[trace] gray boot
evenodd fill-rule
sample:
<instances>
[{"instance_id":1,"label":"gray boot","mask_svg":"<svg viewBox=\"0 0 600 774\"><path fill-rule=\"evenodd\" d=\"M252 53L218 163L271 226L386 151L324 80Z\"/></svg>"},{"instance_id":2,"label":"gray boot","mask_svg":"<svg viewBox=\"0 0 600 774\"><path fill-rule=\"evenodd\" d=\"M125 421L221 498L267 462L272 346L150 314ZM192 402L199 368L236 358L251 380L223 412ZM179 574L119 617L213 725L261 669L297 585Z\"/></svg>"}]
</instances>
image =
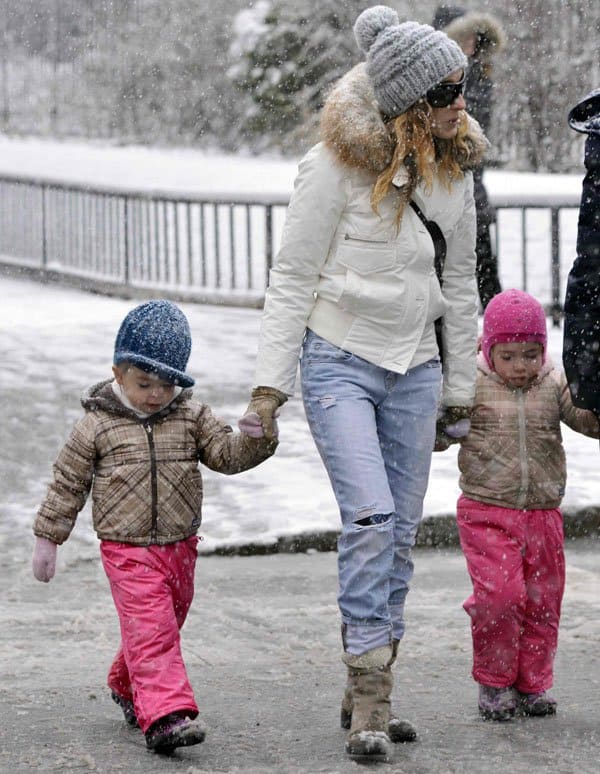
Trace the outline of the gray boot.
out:
<instances>
[{"instance_id":1,"label":"gray boot","mask_svg":"<svg viewBox=\"0 0 600 774\"><path fill-rule=\"evenodd\" d=\"M390 711L390 719L388 727L388 735L392 743L403 743L415 741L417 737L417 732L414 726L407 720L398 718ZM343 729L350 729L353 710L353 687L354 677L349 669L348 674L347 682L342 701L340 717L340 724ZM392 655L388 665L390 668L396 660L399 642L397 639L392 642Z\"/></svg>"},{"instance_id":2,"label":"gray boot","mask_svg":"<svg viewBox=\"0 0 600 774\"><path fill-rule=\"evenodd\" d=\"M391 744L388 732L390 717L390 702L393 680L389 664L392 654L392 646L385 646L357 656L344 652L343 660L348 667L352 690L352 713L350 731L346 743L346 751L353 760L362 762L387 760L391 753Z\"/></svg>"}]
</instances>

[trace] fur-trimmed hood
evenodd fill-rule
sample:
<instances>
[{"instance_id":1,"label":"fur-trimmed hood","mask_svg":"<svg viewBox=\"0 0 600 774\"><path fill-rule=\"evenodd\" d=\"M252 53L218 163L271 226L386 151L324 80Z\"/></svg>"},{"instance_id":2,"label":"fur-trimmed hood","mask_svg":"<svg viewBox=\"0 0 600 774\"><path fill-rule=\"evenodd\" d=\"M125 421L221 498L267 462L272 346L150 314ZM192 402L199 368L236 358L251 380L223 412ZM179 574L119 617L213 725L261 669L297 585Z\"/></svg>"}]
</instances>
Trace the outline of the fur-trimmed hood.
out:
<instances>
[{"instance_id":1,"label":"fur-trimmed hood","mask_svg":"<svg viewBox=\"0 0 600 774\"><path fill-rule=\"evenodd\" d=\"M467 12L449 23L443 30L448 36L460 44L466 39L476 35L478 43L476 57L483 62L489 62L491 58L506 46L506 36L499 20L491 14L479 12Z\"/></svg>"},{"instance_id":2,"label":"fur-trimmed hood","mask_svg":"<svg viewBox=\"0 0 600 774\"><path fill-rule=\"evenodd\" d=\"M337 82L326 101L321 114L320 126L322 139L326 145L344 165L379 175L391 162L394 150L394 142L384 123L363 61L353 68ZM478 123L468 115L467 153L461 164L464 172L480 164L489 145Z\"/></svg>"}]
</instances>

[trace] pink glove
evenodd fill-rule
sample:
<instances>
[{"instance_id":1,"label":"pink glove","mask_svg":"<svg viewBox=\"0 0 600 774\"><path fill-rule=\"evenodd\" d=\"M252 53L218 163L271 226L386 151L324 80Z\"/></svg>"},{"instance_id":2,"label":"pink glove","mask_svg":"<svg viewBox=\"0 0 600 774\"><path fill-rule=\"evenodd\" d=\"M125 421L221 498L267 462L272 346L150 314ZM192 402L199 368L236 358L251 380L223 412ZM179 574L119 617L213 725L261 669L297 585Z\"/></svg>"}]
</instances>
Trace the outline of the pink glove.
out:
<instances>
[{"instance_id":1,"label":"pink glove","mask_svg":"<svg viewBox=\"0 0 600 774\"><path fill-rule=\"evenodd\" d=\"M238 422L238 426L241 432L250 437L255 439L264 438L264 432L261 420L258 414L254 412L243 415ZM278 438L278 426L275 418L273 421L273 437ZM280 413L277 411L274 416L276 416Z\"/></svg>"},{"instance_id":2,"label":"pink glove","mask_svg":"<svg viewBox=\"0 0 600 774\"><path fill-rule=\"evenodd\" d=\"M57 544L43 537L36 537L32 560L33 573L36 579L42 582L49 582L55 574L57 550Z\"/></svg>"}]
</instances>

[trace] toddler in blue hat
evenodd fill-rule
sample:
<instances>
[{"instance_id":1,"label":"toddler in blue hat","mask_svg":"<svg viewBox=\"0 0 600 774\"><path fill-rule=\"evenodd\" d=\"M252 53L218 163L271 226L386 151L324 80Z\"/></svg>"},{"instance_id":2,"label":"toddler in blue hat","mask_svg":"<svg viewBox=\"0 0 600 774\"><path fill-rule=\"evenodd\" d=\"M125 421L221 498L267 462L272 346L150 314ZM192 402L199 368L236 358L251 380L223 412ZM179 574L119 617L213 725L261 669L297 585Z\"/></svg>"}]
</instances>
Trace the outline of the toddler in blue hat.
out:
<instances>
[{"instance_id":1,"label":"toddler in blue hat","mask_svg":"<svg viewBox=\"0 0 600 774\"><path fill-rule=\"evenodd\" d=\"M34 521L33 575L46 583L55 575L57 547L68 538L91 490L93 524L100 541L101 556L120 622L121 644L109 670L107 683L129 726L140 726L149 749L162 753L204 741L205 732L181 654L179 633L192 602L203 489L199 462L216 471L231 475L258 465L274 453L278 441L264 438L251 426L248 433L238 433L212 414L210 407L192 398L193 378L185 373L191 349L191 335L187 318L175 304L165 300L153 300L135 307L124 319L116 336L112 378L92 386L82 397L84 416L77 422L55 462L53 479Z\"/></svg>"}]
</instances>

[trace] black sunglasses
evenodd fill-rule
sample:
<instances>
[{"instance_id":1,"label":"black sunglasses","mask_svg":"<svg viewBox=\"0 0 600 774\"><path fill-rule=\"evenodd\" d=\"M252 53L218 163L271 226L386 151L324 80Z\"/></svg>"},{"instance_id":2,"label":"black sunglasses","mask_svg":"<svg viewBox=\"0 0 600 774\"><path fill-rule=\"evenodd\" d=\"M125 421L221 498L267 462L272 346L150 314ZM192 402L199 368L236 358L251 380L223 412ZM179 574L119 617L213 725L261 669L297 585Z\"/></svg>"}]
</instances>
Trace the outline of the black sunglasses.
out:
<instances>
[{"instance_id":1,"label":"black sunglasses","mask_svg":"<svg viewBox=\"0 0 600 774\"><path fill-rule=\"evenodd\" d=\"M463 93L465 84L465 74L459 82L447 82L438 84L426 92L425 98L431 107L438 108L446 107L450 105Z\"/></svg>"}]
</instances>

